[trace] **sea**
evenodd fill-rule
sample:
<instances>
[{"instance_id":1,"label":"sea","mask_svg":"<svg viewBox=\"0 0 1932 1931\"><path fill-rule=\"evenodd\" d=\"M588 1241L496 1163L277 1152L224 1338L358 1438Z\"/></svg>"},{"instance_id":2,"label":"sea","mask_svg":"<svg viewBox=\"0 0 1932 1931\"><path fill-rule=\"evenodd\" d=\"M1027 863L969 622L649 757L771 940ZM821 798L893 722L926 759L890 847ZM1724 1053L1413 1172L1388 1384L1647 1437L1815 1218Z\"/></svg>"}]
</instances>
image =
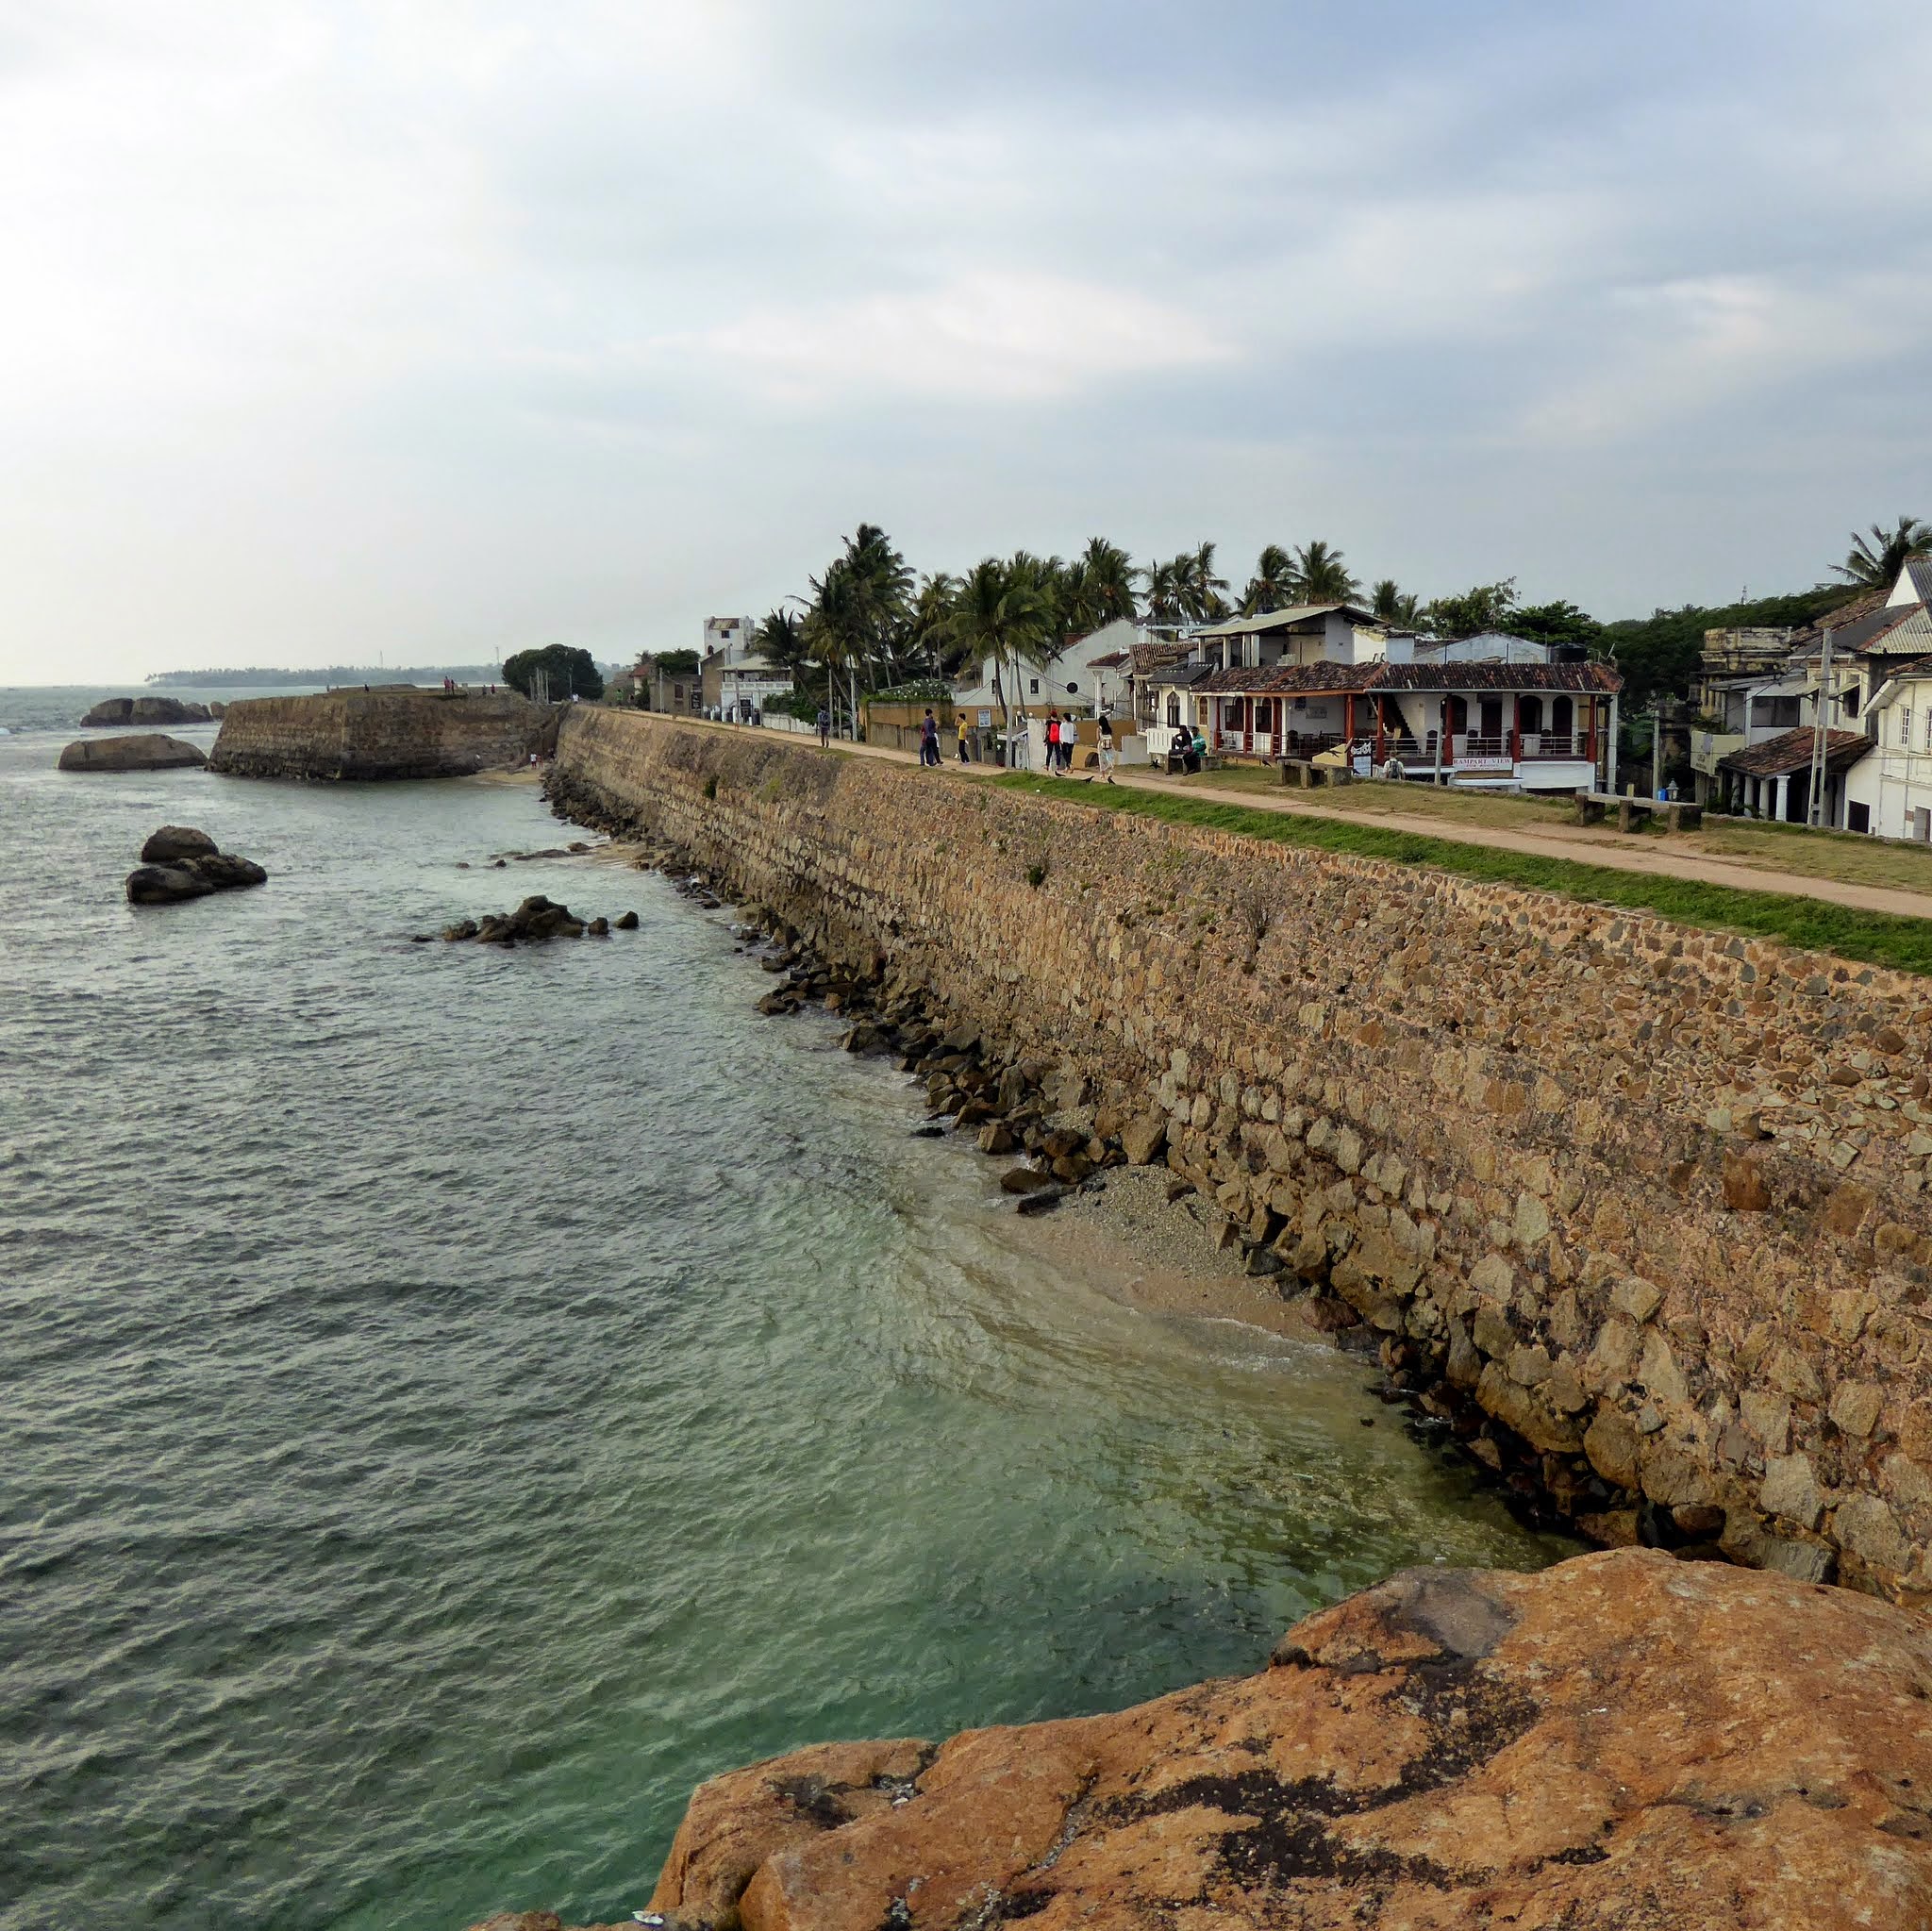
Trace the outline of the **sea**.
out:
<instances>
[{"instance_id":1,"label":"sea","mask_svg":"<svg viewBox=\"0 0 1932 1931\"><path fill-rule=\"evenodd\" d=\"M0 691L0 1927L452 1931L510 1905L608 1922L641 1906L691 1788L706 1776L811 1740L918 1734L1107 1709L1260 1662L1299 1616L1407 1564L1542 1565L1569 1546L1524 1531L1472 1473L1403 1431L1358 1360L1240 1324L1135 1312L1096 1272L1049 1266L974 1151L917 1136L920 1094L886 1063L845 1056L830 1017L759 1018L768 978L730 910L702 911L662 877L595 857L491 861L567 841L533 789L484 780L328 787L159 773L66 775L55 759L99 690ZM129 907L121 882L162 823L196 825L269 870L268 886L169 907ZM537 891L589 914L637 911L638 932L509 952L410 941Z\"/></svg>"}]
</instances>

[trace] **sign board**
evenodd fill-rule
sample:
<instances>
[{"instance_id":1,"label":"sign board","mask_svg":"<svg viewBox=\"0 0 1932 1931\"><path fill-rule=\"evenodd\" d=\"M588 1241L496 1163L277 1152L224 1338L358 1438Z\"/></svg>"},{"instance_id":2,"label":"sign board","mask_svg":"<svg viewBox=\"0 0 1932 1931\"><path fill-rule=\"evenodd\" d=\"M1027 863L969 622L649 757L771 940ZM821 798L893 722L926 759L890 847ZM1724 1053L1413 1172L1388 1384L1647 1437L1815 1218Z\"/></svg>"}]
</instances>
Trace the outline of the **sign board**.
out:
<instances>
[{"instance_id":1,"label":"sign board","mask_svg":"<svg viewBox=\"0 0 1932 1931\"><path fill-rule=\"evenodd\" d=\"M1465 757L1455 759L1455 769L1459 772L1466 771L1486 771L1507 772L1513 770L1513 760L1507 757Z\"/></svg>"},{"instance_id":2,"label":"sign board","mask_svg":"<svg viewBox=\"0 0 1932 1931\"><path fill-rule=\"evenodd\" d=\"M991 708L980 708L977 713L978 727L982 729L991 729L992 723L992 714Z\"/></svg>"}]
</instances>

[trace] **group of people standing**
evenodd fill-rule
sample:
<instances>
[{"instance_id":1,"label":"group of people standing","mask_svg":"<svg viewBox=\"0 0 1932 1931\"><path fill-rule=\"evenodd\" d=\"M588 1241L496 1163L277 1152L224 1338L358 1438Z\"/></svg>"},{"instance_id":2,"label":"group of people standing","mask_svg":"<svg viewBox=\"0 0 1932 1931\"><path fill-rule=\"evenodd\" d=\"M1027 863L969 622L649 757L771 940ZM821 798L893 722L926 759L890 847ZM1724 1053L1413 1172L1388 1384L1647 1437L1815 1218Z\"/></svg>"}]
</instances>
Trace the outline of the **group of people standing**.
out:
<instances>
[{"instance_id":1,"label":"group of people standing","mask_svg":"<svg viewBox=\"0 0 1932 1931\"><path fill-rule=\"evenodd\" d=\"M1056 707L1049 709L1043 726L1047 756L1047 769L1051 772L1071 772L1078 736L1077 722L1071 716L1062 717ZM919 728L919 754L922 766L938 767L941 762L939 724L934 711L927 707ZM1096 739L1099 764L1110 782L1116 749L1111 719L1103 715L1098 722ZM961 764L969 763L969 726L963 711L956 720L958 757Z\"/></svg>"}]
</instances>

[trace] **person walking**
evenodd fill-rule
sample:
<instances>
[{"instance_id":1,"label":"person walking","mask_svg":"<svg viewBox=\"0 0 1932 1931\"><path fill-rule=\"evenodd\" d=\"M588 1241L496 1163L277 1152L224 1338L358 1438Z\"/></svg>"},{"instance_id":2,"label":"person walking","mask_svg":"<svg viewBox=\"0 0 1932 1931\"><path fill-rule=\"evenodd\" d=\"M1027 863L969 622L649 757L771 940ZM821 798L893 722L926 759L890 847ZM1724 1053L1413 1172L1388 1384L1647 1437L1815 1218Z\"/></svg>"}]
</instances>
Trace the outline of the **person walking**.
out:
<instances>
[{"instance_id":1,"label":"person walking","mask_svg":"<svg viewBox=\"0 0 1932 1931\"><path fill-rule=\"evenodd\" d=\"M1107 783L1113 784L1115 780L1112 774L1116 757L1115 742L1110 717L1103 715L1097 723L1097 742L1099 766Z\"/></svg>"},{"instance_id":2,"label":"person walking","mask_svg":"<svg viewBox=\"0 0 1932 1931\"><path fill-rule=\"evenodd\" d=\"M941 762L938 741L938 728L934 711L929 707L925 710L920 728L920 762L923 767L937 767Z\"/></svg>"},{"instance_id":3,"label":"person walking","mask_svg":"<svg viewBox=\"0 0 1932 1931\"><path fill-rule=\"evenodd\" d=\"M822 748L828 748L831 726L831 719L828 711L823 705L818 710L816 723Z\"/></svg>"},{"instance_id":4,"label":"person walking","mask_svg":"<svg viewBox=\"0 0 1932 1931\"><path fill-rule=\"evenodd\" d=\"M1058 770L1060 732L1060 722L1057 707L1050 707L1044 725L1044 734L1046 748L1046 768L1049 775Z\"/></svg>"},{"instance_id":5,"label":"person walking","mask_svg":"<svg viewBox=\"0 0 1932 1931\"><path fill-rule=\"evenodd\" d=\"M958 714L957 723L958 751L958 761L962 764L969 763L968 749L968 726L964 711Z\"/></svg>"}]
</instances>

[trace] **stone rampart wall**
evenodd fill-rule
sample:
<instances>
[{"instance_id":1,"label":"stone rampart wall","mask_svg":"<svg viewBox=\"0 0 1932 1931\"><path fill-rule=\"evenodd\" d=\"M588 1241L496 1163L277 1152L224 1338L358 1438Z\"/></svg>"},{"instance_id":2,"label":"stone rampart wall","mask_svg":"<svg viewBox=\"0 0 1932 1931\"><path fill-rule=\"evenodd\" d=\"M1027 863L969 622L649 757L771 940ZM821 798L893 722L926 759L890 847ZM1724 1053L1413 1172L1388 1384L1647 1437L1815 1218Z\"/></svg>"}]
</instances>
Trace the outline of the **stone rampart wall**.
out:
<instances>
[{"instance_id":1,"label":"stone rampart wall","mask_svg":"<svg viewBox=\"0 0 1932 1931\"><path fill-rule=\"evenodd\" d=\"M554 713L513 693L446 695L439 691L337 691L321 694L237 701L225 713L210 760L212 770L240 775L321 779L375 779L451 776L518 764L544 744L546 731L554 733Z\"/></svg>"},{"instance_id":2,"label":"stone rampart wall","mask_svg":"<svg viewBox=\"0 0 1932 1931\"><path fill-rule=\"evenodd\" d=\"M707 862L841 963L917 981L1003 1044L1110 1078L1108 1104L1157 1107L1169 1122L1169 1163L1219 1203L1255 1249L1342 1296L1374 1326L1414 1345L1538 1450L1553 1486L1589 1465L1740 1559L1932 1603L1932 1366L1925 1299L1932 1277L1931 985L1922 979L1453 875L1030 798L980 782L642 716L584 709L564 719L556 776L559 807L589 821L650 829Z\"/></svg>"}]
</instances>

